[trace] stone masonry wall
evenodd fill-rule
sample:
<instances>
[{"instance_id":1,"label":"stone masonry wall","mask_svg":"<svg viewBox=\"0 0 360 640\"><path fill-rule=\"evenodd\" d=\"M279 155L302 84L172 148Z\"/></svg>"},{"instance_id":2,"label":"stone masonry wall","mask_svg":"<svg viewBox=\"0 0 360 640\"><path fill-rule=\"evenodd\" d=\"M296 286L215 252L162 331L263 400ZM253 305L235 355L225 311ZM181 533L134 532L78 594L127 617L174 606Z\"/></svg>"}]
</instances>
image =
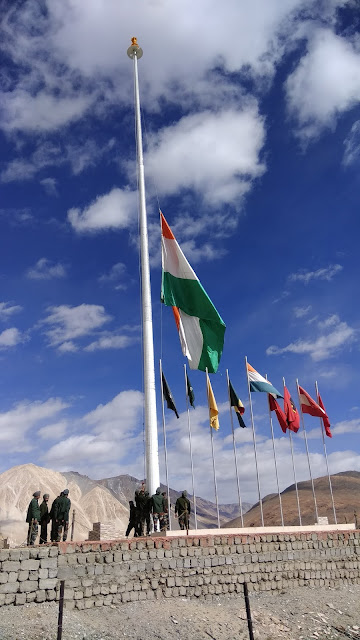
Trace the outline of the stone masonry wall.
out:
<instances>
[{"instance_id":1,"label":"stone masonry wall","mask_svg":"<svg viewBox=\"0 0 360 640\"><path fill-rule=\"evenodd\" d=\"M326 532L292 534L222 535L193 536L173 538L141 538L108 542L61 543L54 545L0 551L0 605L12 604L21 605L32 601L41 602L58 598L60 580L65 580L65 601L68 608L84 608L166 597L203 597L210 600L214 595L240 592L244 581L248 582L249 590L288 590L295 586L336 586L342 583L360 583L360 531Z\"/></svg>"}]
</instances>

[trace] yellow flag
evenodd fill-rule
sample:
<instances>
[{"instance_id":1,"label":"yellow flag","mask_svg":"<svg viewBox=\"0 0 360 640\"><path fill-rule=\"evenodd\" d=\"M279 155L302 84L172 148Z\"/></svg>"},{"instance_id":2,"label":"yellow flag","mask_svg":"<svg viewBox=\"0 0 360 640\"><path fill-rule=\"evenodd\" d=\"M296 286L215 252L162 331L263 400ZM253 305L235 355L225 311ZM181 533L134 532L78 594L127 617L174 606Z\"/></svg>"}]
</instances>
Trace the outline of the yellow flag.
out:
<instances>
[{"instance_id":1,"label":"yellow flag","mask_svg":"<svg viewBox=\"0 0 360 640\"><path fill-rule=\"evenodd\" d=\"M213 392L208 374L207 374L207 392L209 409L210 427L216 429L214 430L219 430L218 410L216 401Z\"/></svg>"}]
</instances>

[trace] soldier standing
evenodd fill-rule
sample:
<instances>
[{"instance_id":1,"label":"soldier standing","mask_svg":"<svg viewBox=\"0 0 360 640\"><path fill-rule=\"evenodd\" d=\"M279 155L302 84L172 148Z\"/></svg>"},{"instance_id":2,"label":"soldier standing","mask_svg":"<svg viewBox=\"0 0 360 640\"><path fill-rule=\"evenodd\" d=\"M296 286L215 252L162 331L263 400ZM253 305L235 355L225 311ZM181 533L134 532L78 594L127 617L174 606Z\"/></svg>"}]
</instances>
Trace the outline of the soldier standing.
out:
<instances>
[{"instance_id":1,"label":"soldier standing","mask_svg":"<svg viewBox=\"0 0 360 640\"><path fill-rule=\"evenodd\" d=\"M42 544L47 543L47 527L50 520L49 510L48 508L49 494L45 493L47 494L43 494L43 501L40 506L40 526L41 524L40 533L40 539L39 543Z\"/></svg>"},{"instance_id":2,"label":"soldier standing","mask_svg":"<svg viewBox=\"0 0 360 640\"><path fill-rule=\"evenodd\" d=\"M131 499L129 502L130 513L129 516L129 521L128 526L126 530L125 536L128 537L132 529L134 529L134 537L137 537L138 515L138 507L136 507L134 503Z\"/></svg>"},{"instance_id":3,"label":"soldier standing","mask_svg":"<svg viewBox=\"0 0 360 640\"><path fill-rule=\"evenodd\" d=\"M49 516L52 522L50 538L52 542L56 542L57 540L57 532L58 528L57 513L58 505L59 501L63 494L63 492L61 492L54 500L52 504Z\"/></svg>"},{"instance_id":4,"label":"soldier standing","mask_svg":"<svg viewBox=\"0 0 360 640\"><path fill-rule=\"evenodd\" d=\"M61 495L57 504L57 512L56 516L57 524L57 536L56 541L60 543L62 535L64 542L67 538L68 529L69 525L69 514L71 505L71 501L68 497L69 489L64 489Z\"/></svg>"},{"instance_id":5,"label":"soldier standing","mask_svg":"<svg viewBox=\"0 0 360 640\"><path fill-rule=\"evenodd\" d=\"M169 519L170 515L168 505L168 500L166 492L162 492L162 494L164 502L164 512L160 520L160 527L161 531L165 531L168 530L169 526Z\"/></svg>"},{"instance_id":6,"label":"soldier standing","mask_svg":"<svg viewBox=\"0 0 360 640\"><path fill-rule=\"evenodd\" d=\"M29 524L27 540L27 546L34 546L38 533L38 523L40 520L40 508L38 502L41 492L36 490L33 494L33 497L29 504L27 512L26 522Z\"/></svg>"},{"instance_id":7,"label":"soldier standing","mask_svg":"<svg viewBox=\"0 0 360 640\"><path fill-rule=\"evenodd\" d=\"M188 531L189 525L189 518L191 510L190 502L187 497L187 491L183 491L181 496L176 500L175 507L175 517L179 516L178 517L179 525L181 530L187 529Z\"/></svg>"},{"instance_id":8,"label":"soldier standing","mask_svg":"<svg viewBox=\"0 0 360 640\"><path fill-rule=\"evenodd\" d=\"M160 487L156 489L156 493L151 497L152 505L152 512L154 524L154 531L160 531L160 521L161 517L165 510L164 499L161 493Z\"/></svg>"}]
</instances>

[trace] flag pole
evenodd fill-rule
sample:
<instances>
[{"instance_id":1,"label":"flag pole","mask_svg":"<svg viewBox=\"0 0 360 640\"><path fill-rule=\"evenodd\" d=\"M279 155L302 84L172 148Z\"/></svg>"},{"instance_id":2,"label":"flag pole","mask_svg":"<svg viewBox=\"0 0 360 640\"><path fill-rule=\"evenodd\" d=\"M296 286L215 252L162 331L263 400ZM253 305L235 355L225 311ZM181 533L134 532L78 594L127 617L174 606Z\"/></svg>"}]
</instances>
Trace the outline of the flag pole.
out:
<instances>
[{"instance_id":1,"label":"flag pole","mask_svg":"<svg viewBox=\"0 0 360 640\"><path fill-rule=\"evenodd\" d=\"M153 333L149 258L144 169L142 138L138 72L137 63L144 53L137 43L136 38L132 38L132 44L127 51L128 57L133 60L135 97L135 119L139 200L140 244L142 304L143 355L145 433L146 449L146 483L148 492L153 495L160 482L158 444L155 377Z\"/></svg>"},{"instance_id":2,"label":"flag pole","mask_svg":"<svg viewBox=\"0 0 360 640\"><path fill-rule=\"evenodd\" d=\"M166 476L167 492L168 508L169 530L172 531L171 520L170 498L169 487L168 467L167 448L166 432L165 423L164 398L163 388L162 369L162 364L161 359L159 360L160 376L161 391L162 403L162 420L163 432L164 446L165 466ZM160 487L160 481L158 485Z\"/></svg>"},{"instance_id":3,"label":"flag pole","mask_svg":"<svg viewBox=\"0 0 360 640\"><path fill-rule=\"evenodd\" d=\"M206 379L207 383L206 385L207 391L207 395L209 410L209 424L211 440L211 444L212 458L213 465L214 485L216 505L217 515L218 528L220 529L220 525L219 506L218 501L217 482L216 475L215 456L213 438L213 428L211 427L210 420L211 416L210 411L210 403L208 383L208 369L206 366Z\"/></svg>"},{"instance_id":4,"label":"flag pole","mask_svg":"<svg viewBox=\"0 0 360 640\"><path fill-rule=\"evenodd\" d=\"M316 524L318 521L318 511L316 498L315 491L314 483L312 475L311 468L309 452L307 437L304 421L304 419L301 402L299 386L298 379L296 381L299 403L300 407L302 424L304 435L305 444L307 456L310 477L314 502L316 519Z\"/></svg>"},{"instance_id":5,"label":"flag pole","mask_svg":"<svg viewBox=\"0 0 360 640\"><path fill-rule=\"evenodd\" d=\"M231 404L230 389L230 383L228 369L226 369L227 383L228 388L229 404L230 415L232 434L234 455L235 467L237 486L239 505L241 524L242 528L244 528L244 524L242 502L240 484L238 469L237 452L235 438L235 434L233 422L233 417Z\"/></svg>"},{"instance_id":6,"label":"flag pole","mask_svg":"<svg viewBox=\"0 0 360 640\"><path fill-rule=\"evenodd\" d=\"M327 472L329 482L329 486L331 497L333 510L334 520L335 524L337 524L337 519L335 506L331 478L329 470L327 451L325 442L324 429L324 425L321 417L319 418L320 422L321 429L325 458L326 462ZM317 402L319 402L319 395L318 384L315 380L315 386Z\"/></svg>"},{"instance_id":7,"label":"flag pole","mask_svg":"<svg viewBox=\"0 0 360 640\"><path fill-rule=\"evenodd\" d=\"M298 509L299 521L300 526L302 526L302 520L300 506L298 487L295 467L294 454L293 446L292 433L290 429L288 429L290 446L292 462L293 471L296 494L297 504ZM283 376L283 381L284 393L285 395L285 379Z\"/></svg>"},{"instance_id":8,"label":"flag pole","mask_svg":"<svg viewBox=\"0 0 360 640\"><path fill-rule=\"evenodd\" d=\"M189 442L190 462L191 466L192 486L194 509L195 528L197 531L197 516L196 497L195 492L194 473L193 458L192 447L191 424L190 418L189 403L188 391L187 382L187 373L186 364L184 364L185 385L187 410L188 430Z\"/></svg>"},{"instance_id":9,"label":"flag pole","mask_svg":"<svg viewBox=\"0 0 360 640\"><path fill-rule=\"evenodd\" d=\"M255 461L256 473L258 493L261 518L262 527L264 525L263 506L261 496L260 481L258 468L257 453L256 441L254 421L253 414L252 402L251 397L250 383L248 373L247 360L247 356L245 356L245 364L247 380L248 390L250 409L251 420L252 426L252 432L254 453Z\"/></svg>"},{"instance_id":10,"label":"flag pole","mask_svg":"<svg viewBox=\"0 0 360 640\"><path fill-rule=\"evenodd\" d=\"M282 502L279 484L278 469L277 467L276 452L274 434L273 424L270 407L269 398L268 394L268 402L269 418L271 430L272 442L274 462L278 494L280 511L281 519L281 526L284 527L284 520L283 513ZM267 373L265 377L267 381Z\"/></svg>"}]
</instances>

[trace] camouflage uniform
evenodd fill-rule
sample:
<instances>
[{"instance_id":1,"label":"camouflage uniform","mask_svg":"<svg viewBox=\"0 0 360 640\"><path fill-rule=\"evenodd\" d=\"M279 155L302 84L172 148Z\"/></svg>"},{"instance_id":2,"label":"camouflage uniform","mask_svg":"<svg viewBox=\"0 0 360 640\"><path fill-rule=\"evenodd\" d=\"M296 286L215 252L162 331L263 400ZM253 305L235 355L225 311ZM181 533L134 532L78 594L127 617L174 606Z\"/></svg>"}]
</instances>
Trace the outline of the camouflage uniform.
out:
<instances>
[{"instance_id":1,"label":"camouflage uniform","mask_svg":"<svg viewBox=\"0 0 360 640\"><path fill-rule=\"evenodd\" d=\"M183 490L181 497L178 498L175 505L175 514L178 514L178 518L180 529L184 530L189 528L189 518L191 510L190 502L187 497L187 492Z\"/></svg>"},{"instance_id":2,"label":"camouflage uniform","mask_svg":"<svg viewBox=\"0 0 360 640\"><path fill-rule=\"evenodd\" d=\"M156 489L156 492L151 498L152 513L154 522L154 530L159 532L160 528L160 520L165 510L164 499L161 493L160 487Z\"/></svg>"},{"instance_id":3,"label":"camouflage uniform","mask_svg":"<svg viewBox=\"0 0 360 640\"><path fill-rule=\"evenodd\" d=\"M34 546L38 533L38 523L40 520L40 508L38 502L40 495L40 490L33 493L33 497L29 504L27 512L26 522L29 524L27 540L27 546Z\"/></svg>"},{"instance_id":4,"label":"camouflage uniform","mask_svg":"<svg viewBox=\"0 0 360 640\"><path fill-rule=\"evenodd\" d=\"M61 541L61 535L64 542L67 538L68 529L69 525L69 515L71 504L71 500L67 497L70 490L65 489L59 499L57 505L57 518L56 516L57 524L57 536L56 541L59 542Z\"/></svg>"}]
</instances>

